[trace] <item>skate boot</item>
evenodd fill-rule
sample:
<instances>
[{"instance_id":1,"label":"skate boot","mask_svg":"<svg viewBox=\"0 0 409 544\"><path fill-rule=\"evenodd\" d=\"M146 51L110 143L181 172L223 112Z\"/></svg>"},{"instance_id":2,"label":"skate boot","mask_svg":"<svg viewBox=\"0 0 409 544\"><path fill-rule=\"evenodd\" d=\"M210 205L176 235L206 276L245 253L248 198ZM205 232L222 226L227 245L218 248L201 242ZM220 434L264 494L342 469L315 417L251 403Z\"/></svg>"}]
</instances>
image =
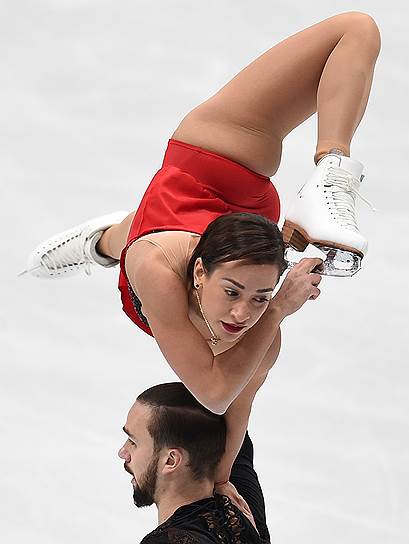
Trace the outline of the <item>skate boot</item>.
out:
<instances>
[{"instance_id":1,"label":"skate boot","mask_svg":"<svg viewBox=\"0 0 409 544\"><path fill-rule=\"evenodd\" d=\"M37 278L56 279L72 276L83 270L88 276L91 272L91 264L98 264L105 267L115 266L119 261L115 259L101 255L96 250L96 245L105 230L113 225L121 222L130 213L126 211L120 211L92 219L77 226L51 237L37 246L28 258L27 269L20 274L29 273Z\"/></svg>"},{"instance_id":2,"label":"skate boot","mask_svg":"<svg viewBox=\"0 0 409 544\"><path fill-rule=\"evenodd\" d=\"M363 165L357 161L342 155L330 153L326 155L318 162L315 172L300 190L294 203L287 212L283 228L283 236L285 244L301 252L305 250L308 244L312 244L325 254L323 263L316 271L323 275L340 276L352 276L361 269L361 261L367 251L367 241L359 231L356 219L355 205L357 196L372 207L370 203L359 194L360 185L363 179ZM292 252L288 248L286 254L291 266L293 259L288 255Z\"/></svg>"}]
</instances>

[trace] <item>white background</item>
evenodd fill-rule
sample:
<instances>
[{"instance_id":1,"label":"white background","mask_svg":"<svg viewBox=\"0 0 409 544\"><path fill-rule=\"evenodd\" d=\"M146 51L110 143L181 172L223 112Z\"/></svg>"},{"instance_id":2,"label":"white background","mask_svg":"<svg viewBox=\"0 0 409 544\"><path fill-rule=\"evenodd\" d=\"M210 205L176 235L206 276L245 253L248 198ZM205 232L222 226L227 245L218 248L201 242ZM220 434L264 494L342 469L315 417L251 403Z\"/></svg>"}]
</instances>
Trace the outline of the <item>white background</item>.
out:
<instances>
[{"instance_id":1,"label":"white background","mask_svg":"<svg viewBox=\"0 0 409 544\"><path fill-rule=\"evenodd\" d=\"M1 268L0 483L0 537L3 543L135 543L156 526L156 508L138 510L133 506L130 479L116 455L123 440L122 426L135 396L150 385L175 379L152 339L136 328L121 311L116 270L101 270L65 281L43 282L27 276L16 278L32 248L44 238L91 217L119 209L134 209L160 163L168 138L184 114L215 91L251 60L286 36L335 13L351 10L367 11L379 22L383 43L368 111L354 141L351 155L366 165L363 193L380 211L376 214L360 205L358 220L371 245L362 271L352 279L325 279L322 296L288 320L284 327L282 355L255 403L250 429L256 449L256 465L264 488L270 529L274 543L403 544L409 542L408 333L408 165L408 10L406 1L223 1L3 0L0 5L1 109L0 139L2 264ZM314 167L315 117L294 132L285 143L282 166L274 179L285 207Z\"/></svg>"}]
</instances>

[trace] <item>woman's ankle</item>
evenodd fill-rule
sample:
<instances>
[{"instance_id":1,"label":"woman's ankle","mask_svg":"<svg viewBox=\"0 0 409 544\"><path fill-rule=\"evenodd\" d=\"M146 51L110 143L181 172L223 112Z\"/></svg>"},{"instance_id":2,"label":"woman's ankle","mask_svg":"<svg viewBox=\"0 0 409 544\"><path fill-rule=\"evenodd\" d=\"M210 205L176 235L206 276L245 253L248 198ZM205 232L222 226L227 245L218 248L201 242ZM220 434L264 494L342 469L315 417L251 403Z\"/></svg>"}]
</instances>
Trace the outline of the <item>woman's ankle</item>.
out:
<instances>
[{"instance_id":1,"label":"woman's ankle","mask_svg":"<svg viewBox=\"0 0 409 544\"><path fill-rule=\"evenodd\" d=\"M335 154L343 156L350 156L349 150L345 147L336 145L338 146L327 146L326 148L322 148L322 147L318 149L314 156L314 163L317 165L320 160L325 156L329 154Z\"/></svg>"},{"instance_id":2,"label":"woman's ankle","mask_svg":"<svg viewBox=\"0 0 409 544\"><path fill-rule=\"evenodd\" d=\"M120 256L117 255L116 252L112 251L111 244L111 239L113 232L118 225L114 225L103 231L103 232L101 237L97 243L95 247L97 253L101 255L101 256L113 258L119 260Z\"/></svg>"},{"instance_id":3,"label":"woman's ankle","mask_svg":"<svg viewBox=\"0 0 409 544\"><path fill-rule=\"evenodd\" d=\"M96 251L104 256L119 260L123 249L126 245L130 228L135 215L135 211L133 211L120 223L113 225L104 231L96 246Z\"/></svg>"}]
</instances>

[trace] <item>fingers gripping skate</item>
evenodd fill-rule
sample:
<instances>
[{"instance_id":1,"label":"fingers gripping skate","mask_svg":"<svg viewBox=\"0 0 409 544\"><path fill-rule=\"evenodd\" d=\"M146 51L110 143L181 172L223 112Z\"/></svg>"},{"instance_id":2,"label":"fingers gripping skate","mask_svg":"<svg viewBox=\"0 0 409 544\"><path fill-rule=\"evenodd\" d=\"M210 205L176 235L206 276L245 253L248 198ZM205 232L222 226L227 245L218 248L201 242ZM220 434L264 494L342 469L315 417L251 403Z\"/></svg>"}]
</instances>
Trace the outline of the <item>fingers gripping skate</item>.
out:
<instances>
[{"instance_id":1,"label":"fingers gripping skate","mask_svg":"<svg viewBox=\"0 0 409 544\"><path fill-rule=\"evenodd\" d=\"M288 263L290 269L302 258L302 254L307 248L311 244L320 250L326 260L318 267L314 271L322 275L345 277L349 277L357 273L361 268L361 262L364 254L352 248L342 247L327 241L310 240L307 234L302 228L287 221L285 221L282 232L285 245L287 246L285 257Z\"/></svg>"}]
</instances>

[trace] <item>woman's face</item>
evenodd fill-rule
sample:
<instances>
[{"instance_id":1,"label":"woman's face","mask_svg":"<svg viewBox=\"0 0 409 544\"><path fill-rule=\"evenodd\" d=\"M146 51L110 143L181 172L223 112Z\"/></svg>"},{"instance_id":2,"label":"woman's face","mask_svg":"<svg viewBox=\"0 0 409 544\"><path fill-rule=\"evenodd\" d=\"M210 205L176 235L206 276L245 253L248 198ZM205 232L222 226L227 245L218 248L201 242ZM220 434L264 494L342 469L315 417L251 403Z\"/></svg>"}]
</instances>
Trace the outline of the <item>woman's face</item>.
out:
<instances>
[{"instance_id":1,"label":"woman's face","mask_svg":"<svg viewBox=\"0 0 409 544\"><path fill-rule=\"evenodd\" d=\"M277 265L267 264L251 264L240 261L233 261L217 265L210 275L206 274L200 259L197 259L194 270L194 283L200 286L198 290L204 314L217 337L226 342L234 342L257 322L266 310L272 297L272 293L279 280L279 270Z\"/></svg>"}]
</instances>

